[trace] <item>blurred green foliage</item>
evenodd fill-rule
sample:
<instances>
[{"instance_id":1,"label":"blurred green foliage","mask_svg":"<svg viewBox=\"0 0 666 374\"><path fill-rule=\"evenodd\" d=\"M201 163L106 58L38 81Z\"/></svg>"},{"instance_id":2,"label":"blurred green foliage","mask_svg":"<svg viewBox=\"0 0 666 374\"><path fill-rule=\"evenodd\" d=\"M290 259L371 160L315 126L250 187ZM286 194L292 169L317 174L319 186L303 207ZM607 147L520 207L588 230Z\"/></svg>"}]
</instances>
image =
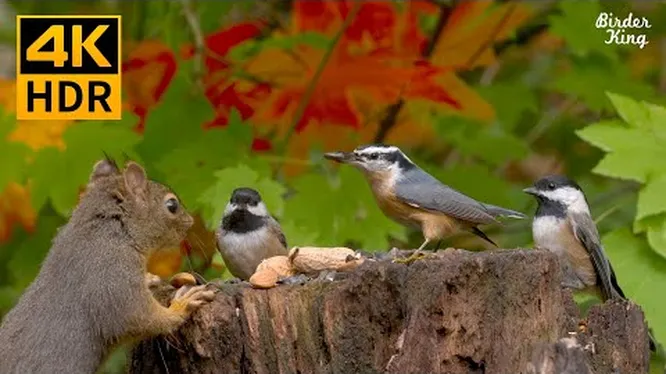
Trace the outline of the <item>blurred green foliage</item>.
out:
<instances>
[{"instance_id":1,"label":"blurred green foliage","mask_svg":"<svg viewBox=\"0 0 666 374\"><path fill-rule=\"evenodd\" d=\"M418 104L405 108L419 122L430 126L442 144L402 147L416 162L439 179L477 199L530 213L535 209L534 202L519 191L542 174L561 172L578 181L586 192L606 248L626 295L642 306L658 340L666 342L666 302L659 294L660 285L666 284L666 115L663 92L663 60L648 60L665 38L666 7L662 2L647 9L636 2L558 1L545 8L530 22L547 24L547 35L564 41L562 47L541 47L519 42L500 54L498 64L459 73L466 83L490 103L497 115L490 123L434 110L421 110ZM30 205L37 215L34 231L12 226L11 238L0 245L0 314L9 309L34 277L54 235L75 206L80 187L85 184L93 163L105 153L120 160L130 158L143 164L151 177L175 189L189 210L200 215L209 231L217 226L231 190L239 185L258 188L272 213L280 220L290 245L348 245L374 251L388 250L391 246L412 247L421 243L420 233L403 228L382 216L361 174L349 167L336 168L321 158L325 137L311 141L307 158L294 159L278 148L263 152L251 151L255 135L253 118L244 120L239 111L231 110L225 127L206 129L201 125L214 119L216 111L196 85L194 60L179 60L177 73L157 105L147 116L142 135L135 131L137 117L128 111L119 122L84 122L69 127L62 135L63 147L31 148L9 136L20 126L6 109L0 112L0 192L13 182L30 184ZM190 2L104 1L11 1L17 13L123 13L127 39L159 39L176 50L194 38L183 16L183 4L193 8L202 32L208 35L228 23L229 14L253 12L253 2L207 1ZM632 12L652 19L654 27L646 31L651 42L644 52L632 45L605 45L606 32L593 26L600 11ZM305 45L318 49L334 48L328 36L310 32L288 36L282 35L251 39L232 48L227 57L232 61L246 61L266 49L290 50ZM512 221L501 227L488 227L488 235L507 248L531 246L530 221ZM452 238L449 244L475 249L482 248L481 243L464 235ZM288 178L281 169L291 163L306 167L304 172ZM125 357L120 351L107 364L109 372L120 370ZM232 75L242 77L244 72L240 63ZM288 10L276 10L280 17L290 16ZM12 34L13 30L0 28L0 35ZM206 274L224 276L208 268ZM428 31L436 24L427 18ZM187 270L196 259L181 266Z\"/></svg>"}]
</instances>

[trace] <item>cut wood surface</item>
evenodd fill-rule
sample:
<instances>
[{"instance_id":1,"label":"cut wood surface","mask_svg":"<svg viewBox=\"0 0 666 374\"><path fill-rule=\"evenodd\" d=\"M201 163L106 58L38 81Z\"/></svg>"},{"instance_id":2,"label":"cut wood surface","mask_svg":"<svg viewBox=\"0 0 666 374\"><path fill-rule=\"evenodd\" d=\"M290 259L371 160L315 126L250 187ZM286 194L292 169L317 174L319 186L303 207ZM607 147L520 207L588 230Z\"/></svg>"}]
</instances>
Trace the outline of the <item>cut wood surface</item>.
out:
<instances>
[{"instance_id":1,"label":"cut wood surface","mask_svg":"<svg viewBox=\"0 0 666 374\"><path fill-rule=\"evenodd\" d=\"M267 290L253 289L247 283L219 284L220 292L212 303L201 308L177 334L141 342L132 352L130 373L476 373L612 373L643 373L647 371L649 352L643 313L637 305L626 302L612 302L592 307L586 321L581 322L570 292L560 288L560 274L555 257L549 252L534 250L502 250L477 253L459 250L447 250L407 265L392 262L388 259L368 260L350 273L338 273L335 280L317 279L298 284L281 285ZM169 292L161 292L158 297L165 301Z\"/></svg>"}]
</instances>

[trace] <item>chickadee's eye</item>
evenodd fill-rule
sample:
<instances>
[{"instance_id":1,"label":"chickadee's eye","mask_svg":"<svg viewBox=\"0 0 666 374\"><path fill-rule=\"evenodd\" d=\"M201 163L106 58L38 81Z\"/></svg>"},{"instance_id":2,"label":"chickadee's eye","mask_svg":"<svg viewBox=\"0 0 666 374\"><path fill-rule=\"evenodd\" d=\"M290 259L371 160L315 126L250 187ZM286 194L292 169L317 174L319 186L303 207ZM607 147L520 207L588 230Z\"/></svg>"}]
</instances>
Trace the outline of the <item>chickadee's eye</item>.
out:
<instances>
[{"instance_id":1,"label":"chickadee's eye","mask_svg":"<svg viewBox=\"0 0 666 374\"><path fill-rule=\"evenodd\" d=\"M174 196L170 194L165 199L164 203L166 208L171 214L175 214L178 210L180 205L178 199Z\"/></svg>"},{"instance_id":2,"label":"chickadee's eye","mask_svg":"<svg viewBox=\"0 0 666 374\"><path fill-rule=\"evenodd\" d=\"M555 185L554 183L550 183L549 182L548 187L550 190L554 190L555 189Z\"/></svg>"}]
</instances>

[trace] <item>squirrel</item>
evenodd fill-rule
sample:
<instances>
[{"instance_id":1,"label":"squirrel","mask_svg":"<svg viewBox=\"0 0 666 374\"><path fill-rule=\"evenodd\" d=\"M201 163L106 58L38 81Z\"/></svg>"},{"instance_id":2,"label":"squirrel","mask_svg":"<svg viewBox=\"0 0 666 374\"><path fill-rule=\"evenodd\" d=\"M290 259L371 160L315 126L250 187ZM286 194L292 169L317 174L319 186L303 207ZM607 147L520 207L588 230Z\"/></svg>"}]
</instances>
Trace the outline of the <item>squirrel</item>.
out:
<instances>
[{"instance_id":1,"label":"squirrel","mask_svg":"<svg viewBox=\"0 0 666 374\"><path fill-rule=\"evenodd\" d=\"M153 251L179 245L194 220L185 210L174 193L163 185L147 179L144 169L137 163L129 161L122 172L113 161L107 158L96 163L79 203L74 210L67 224L59 229L38 275L0 325L0 374L27 373L65 373L72 374L96 372L112 349L120 344L176 331L196 309L214 298L214 291L206 289L206 285L180 288L167 307L162 306L153 296L149 288L155 276L147 272L147 258Z\"/></svg>"}]
</instances>

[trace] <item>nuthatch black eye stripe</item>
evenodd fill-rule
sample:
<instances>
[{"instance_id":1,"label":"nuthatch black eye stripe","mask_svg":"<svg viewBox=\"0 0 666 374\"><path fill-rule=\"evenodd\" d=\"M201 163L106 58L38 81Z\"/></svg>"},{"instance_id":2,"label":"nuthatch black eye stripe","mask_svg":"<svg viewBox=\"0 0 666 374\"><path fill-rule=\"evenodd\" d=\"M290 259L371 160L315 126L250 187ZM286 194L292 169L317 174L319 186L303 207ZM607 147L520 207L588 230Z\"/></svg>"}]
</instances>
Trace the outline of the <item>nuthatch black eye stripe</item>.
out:
<instances>
[{"instance_id":1,"label":"nuthatch black eye stripe","mask_svg":"<svg viewBox=\"0 0 666 374\"><path fill-rule=\"evenodd\" d=\"M501 216L524 218L522 213L488 204L481 203L443 184L413 163L398 147L380 144L371 144L358 147L352 152L331 152L324 155L328 159L338 162L353 165L362 171L368 180L379 206L388 217L404 225L420 227L425 239L419 250L423 249L430 241L439 240L458 230L470 231L494 245L495 243L476 227L477 225L497 222L495 218Z\"/></svg>"}]
</instances>

